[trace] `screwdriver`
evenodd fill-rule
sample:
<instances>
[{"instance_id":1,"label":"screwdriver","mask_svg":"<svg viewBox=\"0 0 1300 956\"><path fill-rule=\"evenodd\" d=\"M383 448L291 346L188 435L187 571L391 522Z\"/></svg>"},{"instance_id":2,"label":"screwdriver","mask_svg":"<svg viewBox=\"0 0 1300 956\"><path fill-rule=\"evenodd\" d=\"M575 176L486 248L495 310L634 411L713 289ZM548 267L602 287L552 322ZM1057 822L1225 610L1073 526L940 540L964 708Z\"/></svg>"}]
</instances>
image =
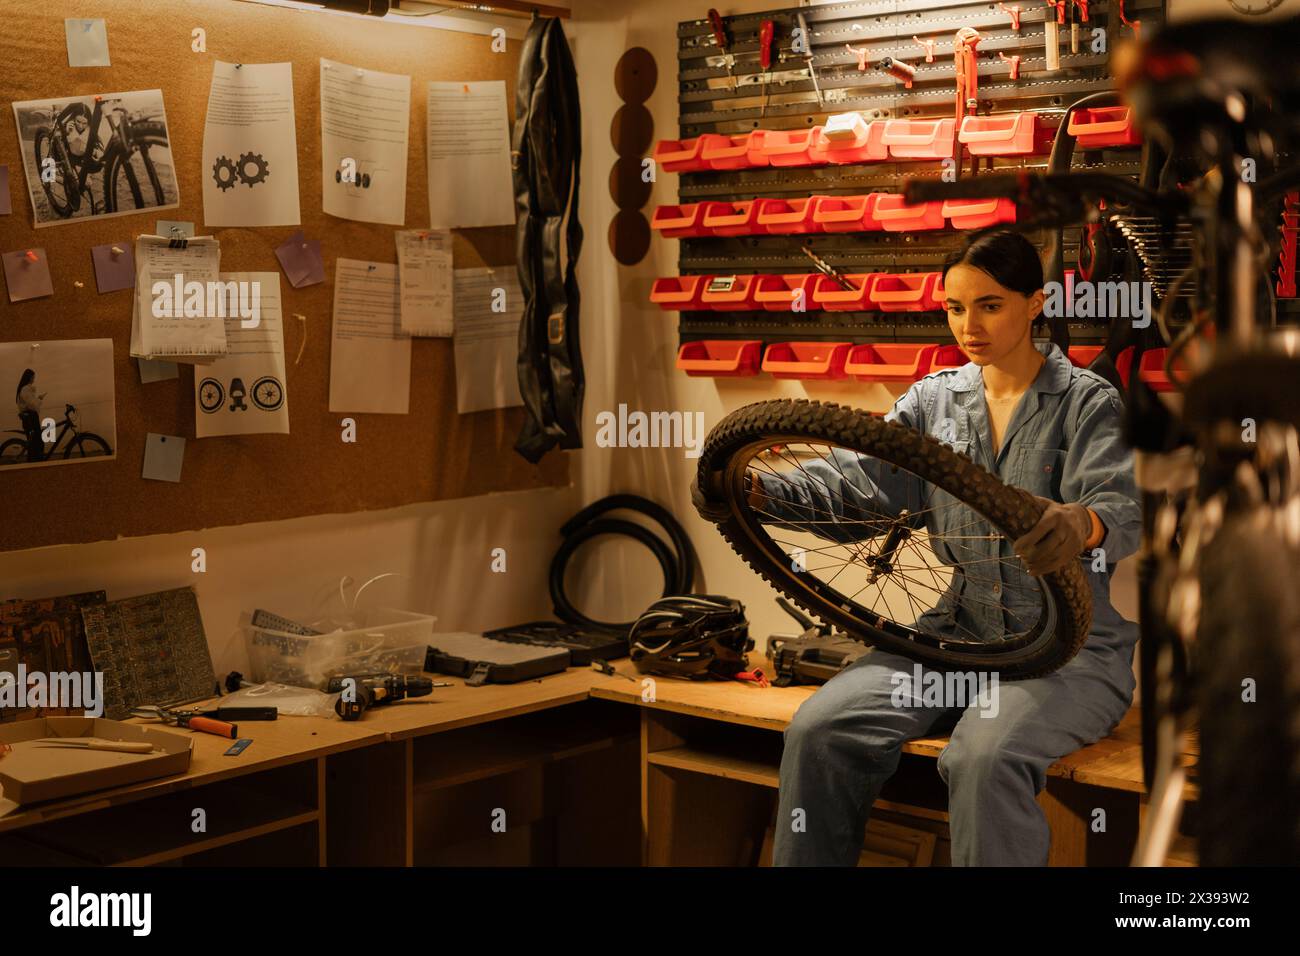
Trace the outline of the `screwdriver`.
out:
<instances>
[{"instance_id":1,"label":"screwdriver","mask_svg":"<svg viewBox=\"0 0 1300 956\"><path fill-rule=\"evenodd\" d=\"M770 19L764 19L761 23L759 34L759 60L761 69L763 73L763 100L760 112L760 118L765 115L769 97L769 76L772 63L772 47L774 35L774 21Z\"/></svg>"},{"instance_id":2,"label":"screwdriver","mask_svg":"<svg viewBox=\"0 0 1300 956\"><path fill-rule=\"evenodd\" d=\"M730 49L723 21L716 8L710 8L707 15L713 34L716 45L722 53L730 81L732 90L736 91L736 81L733 69L735 59Z\"/></svg>"},{"instance_id":3,"label":"screwdriver","mask_svg":"<svg viewBox=\"0 0 1300 956\"><path fill-rule=\"evenodd\" d=\"M1045 22L1045 40L1046 70L1053 71L1060 68L1059 49L1059 25L1064 23L1064 6L1069 0L1045 0L1046 4L1053 9L1047 15Z\"/></svg>"},{"instance_id":4,"label":"screwdriver","mask_svg":"<svg viewBox=\"0 0 1300 956\"><path fill-rule=\"evenodd\" d=\"M824 105L822 95L813 62L813 54L811 48L811 34L805 17L802 12L796 12L796 19L800 30L804 47L803 55L813 84L819 107Z\"/></svg>"}]
</instances>

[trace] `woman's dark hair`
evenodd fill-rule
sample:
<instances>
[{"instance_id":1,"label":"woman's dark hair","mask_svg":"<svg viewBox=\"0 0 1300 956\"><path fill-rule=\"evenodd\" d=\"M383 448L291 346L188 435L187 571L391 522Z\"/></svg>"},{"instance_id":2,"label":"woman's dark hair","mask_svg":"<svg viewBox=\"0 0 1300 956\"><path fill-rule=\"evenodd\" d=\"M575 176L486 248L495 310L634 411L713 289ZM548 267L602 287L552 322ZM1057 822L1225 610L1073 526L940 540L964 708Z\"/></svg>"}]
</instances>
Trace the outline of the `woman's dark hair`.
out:
<instances>
[{"instance_id":1,"label":"woman's dark hair","mask_svg":"<svg viewBox=\"0 0 1300 956\"><path fill-rule=\"evenodd\" d=\"M1017 232L1002 230L977 235L968 239L945 259L942 270L945 279L950 269L959 264L969 265L985 272L1001 285L1027 297L1044 287L1043 266L1037 250L1023 235Z\"/></svg>"},{"instance_id":2,"label":"woman's dark hair","mask_svg":"<svg viewBox=\"0 0 1300 956\"><path fill-rule=\"evenodd\" d=\"M22 389L32 382L35 378L36 373L32 369L28 368L22 373L16 390L15 397L16 402L21 401L21 393Z\"/></svg>"}]
</instances>

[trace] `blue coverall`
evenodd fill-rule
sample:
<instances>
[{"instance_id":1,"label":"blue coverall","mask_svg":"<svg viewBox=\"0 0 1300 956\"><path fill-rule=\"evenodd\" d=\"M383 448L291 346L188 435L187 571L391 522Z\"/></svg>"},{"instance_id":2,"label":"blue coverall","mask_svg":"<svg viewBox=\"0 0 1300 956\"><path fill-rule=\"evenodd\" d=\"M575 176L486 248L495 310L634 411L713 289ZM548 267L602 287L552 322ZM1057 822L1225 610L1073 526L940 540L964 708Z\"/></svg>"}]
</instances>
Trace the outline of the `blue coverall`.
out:
<instances>
[{"instance_id":1,"label":"blue coverall","mask_svg":"<svg viewBox=\"0 0 1300 956\"><path fill-rule=\"evenodd\" d=\"M1141 521L1131 453L1121 436L1121 400L1102 377L1074 366L1054 344L1042 344L1046 361L1015 409L997 455L993 455L981 370L975 363L926 375L901 396L885 418L939 437L1009 483L1046 498L1081 504L1095 511L1105 527L1105 572L1095 571L1091 550L1080 557L1092 591L1092 625L1087 643L1069 663L1048 676L1022 681L999 681L997 716L981 716L978 703L966 707L922 706L920 689L899 696L896 672L913 675L916 661L877 648L829 681L799 708L785 733L774 854L775 865L855 865L858 859L870 808L897 767L903 742L953 728L937 769L948 786L953 865L1046 865L1051 835L1036 796L1045 785L1046 769L1056 760L1109 734L1129 709L1135 685L1132 664L1138 629L1110 604L1109 576L1117 561L1137 551ZM1017 599L1028 580L1005 538L997 534L971 510L963 506L930 510L925 519L936 548L967 548L956 556L962 569L940 601L922 616L925 631L951 630L963 639L993 639L1011 627ZM839 450L834 464L818 460L783 481L765 479L761 490L775 499L763 509L794 526L814 514L853 518L941 504L944 495L903 470L893 472L875 459ZM951 544L941 541L946 527L963 529ZM823 526L815 533L834 539L836 529Z\"/></svg>"}]
</instances>

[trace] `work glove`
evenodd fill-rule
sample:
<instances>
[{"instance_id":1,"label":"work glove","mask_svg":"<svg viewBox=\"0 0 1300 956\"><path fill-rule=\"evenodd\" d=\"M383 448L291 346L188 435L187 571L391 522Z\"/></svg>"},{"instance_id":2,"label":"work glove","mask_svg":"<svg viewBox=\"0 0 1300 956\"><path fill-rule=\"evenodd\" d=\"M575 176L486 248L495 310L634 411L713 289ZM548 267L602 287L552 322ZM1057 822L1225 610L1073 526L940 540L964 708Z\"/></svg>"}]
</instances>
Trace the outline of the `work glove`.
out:
<instances>
[{"instance_id":1,"label":"work glove","mask_svg":"<svg viewBox=\"0 0 1300 956\"><path fill-rule=\"evenodd\" d=\"M1078 503L1065 504L1039 497L1046 507L1041 517L1030 531L1013 542L1013 550L1023 561L1029 574L1036 577L1062 569L1079 556L1092 532L1092 521L1086 508Z\"/></svg>"},{"instance_id":2,"label":"work glove","mask_svg":"<svg viewBox=\"0 0 1300 956\"><path fill-rule=\"evenodd\" d=\"M712 523L719 523L730 516L730 509L726 503L709 501L704 495L699 486L697 477L692 481L691 490L691 501L700 517Z\"/></svg>"}]
</instances>

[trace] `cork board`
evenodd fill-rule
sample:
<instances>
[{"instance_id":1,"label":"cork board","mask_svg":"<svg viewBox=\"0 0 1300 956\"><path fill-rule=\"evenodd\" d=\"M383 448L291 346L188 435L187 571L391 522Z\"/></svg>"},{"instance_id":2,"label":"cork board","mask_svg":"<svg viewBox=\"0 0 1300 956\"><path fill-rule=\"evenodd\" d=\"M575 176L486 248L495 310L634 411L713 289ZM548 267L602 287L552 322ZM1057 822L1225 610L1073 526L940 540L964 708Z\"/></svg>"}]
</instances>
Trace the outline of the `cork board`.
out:
<instances>
[{"instance_id":1,"label":"cork board","mask_svg":"<svg viewBox=\"0 0 1300 956\"><path fill-rule=\"evenodd\" d=\"M525 416L521 408L458 415L451 340L413 340L409 415L356 415L357 443L342 443L340 415L327 412L334 260L339 257L395 262L394 227L339 220L321 213L318 59L322 57L412 77L405 228L427 226L425 83L437 80L505 80L512 108L519 42L511 40L506 53L492 53L490 37L226 0L189 0L184 4L83 0L47 0L8 20L0 36L0 63L6 64L0 129L0 163L9 164L13 214L0 217L0 249L45 247L53 280L54 296L13 304L0 300L0 342L111 337L114 342L117 460L0 472L0 498L5 502L0 551L322 514L387 508L420 501L567 484L568 459L554 452L533 467L512 450ZM321 242L327 282L295 291L281 275L291 434L194 439L193 367L181 366L180 379L143 385L129 353L131 290L100 295L96 289L90 247L153 232L157 218L194 222L197 235L212 234L221 242L222 271L281 271L273 250L295 227L205 229L203 223L200 152L213 61L293 63L302 231ZM163 91L181 197L180 208L34 229L10 101L155 88ZM111 67L74 69L67 67L64 17L107 19ZM514 229L505 227L456 232L455 267L513 266ZM147 432L187 437L182 483L148 482L140 476ZM14 407L0 390L0 428L18 428ZM191 30L206 30L207 53L191 52ZM295 366L303 325L291 313L307 315L307 340L301 362Z\"/></svg>"}]
</instances>

